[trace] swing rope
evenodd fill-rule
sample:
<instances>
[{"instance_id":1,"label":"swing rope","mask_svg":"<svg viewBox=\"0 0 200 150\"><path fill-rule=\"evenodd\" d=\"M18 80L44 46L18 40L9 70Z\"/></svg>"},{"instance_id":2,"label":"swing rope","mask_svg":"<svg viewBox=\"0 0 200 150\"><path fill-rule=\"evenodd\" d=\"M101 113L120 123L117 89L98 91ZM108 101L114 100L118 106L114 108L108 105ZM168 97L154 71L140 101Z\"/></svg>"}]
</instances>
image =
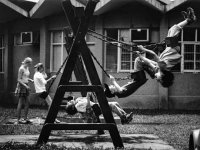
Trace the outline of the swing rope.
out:
<instances>
[{"instance_id":1,"label":"swing rope","mask_svg":"<svg viewBox=\"0 0 200 150\"><path fill-rule=\"evenodd\" d=\"M122 41L119 41L110 37L100 34L90 29L88 29L88 31L96 34L100 36L100 37L94 35L90 33L87 34L92 36L93 36L93 37L103 41L110 44L123 49L127 51L131 52L135 54L139 54L135 51L138 49L137 45L133 45L126 43ZM95 57L91 51L90 52L90 53L94 59L103 71L104 72L106 76L110 78L109 74L107 73L103 67L99 62L96 57ZM154 48L152 50L154 51L159 45L166 44L162 42L166 41L164 40L163 40L159 43L152 44L143 46L146 48L148 48L154 46ZM134 49L136 50L131 50L122 46L120 46L111 42L107 40L106 40L107 39L109 39L118 43L124 44L124 45L132 47ZM133 79L131 77L131 75L126 76L128 77L120 78L114 78L117 80L129 80ZM103 37L102 39L101 37ZM107 38L105 39L103 39L105 38Z\"/></svg>"},{"instance_id":2,"label":"swing rope","mask_svg":"<svg viewBox=\"0 0 200 150\"><path fill-rule=\"evenodd\" d=\"M92 34L88 33L88 35L90 35L105 42L117 47L121 48L127 51L132 52L136 54L137 54L137 52L129 49L122 46L120 46L109 41L96 36ZM137 48L137 46L133 46L131 47ZM127 44L125 45L132 46L128 44Z\"/></svg>"},{"instance_id":3,"label":"swing rope","mask_svg":"<svg viewBox=\"0 0 200 150\"><path fill-rule=\"evenodd\" d=\"M92 56L102 70L109 79L110 77L110 76L107 72L99 62L92 52L90 51L91 56ZM120 80L130 80L131 78L131 77L129 74L127 77L121 78L114 78L119 81Z\"/></svg>"},{"instance_id":4,"label":"swing rope","mask_svg":"<svg viewBox=\"0 0 200 150\"><path fill-rule=\"evenodd\" d=\"M69 56L67 56L62 64L59 69L56 73L55 76L56 74L56 78L53 79L50 84L48 88L47 92L48 94L54 82L57 77L61 72L61 70L64 66L67 61Z\"/></svg>"},{"instance_id":5,"label":"swing rope","mask_svg":"<svg viewBox=\"0 0 200 150\"><path fill-rule=\"evenodd\" d=\"M123 41L119 41L113 38L100 34L94 31L95 30L88 29L88 31L103 37L107 39L109 39L118 43L125 44L131 46Z\"/></svg>"},{"instance_id":6,"label":"swing rope","mask_svg":"<svg viewBox=\"0 0 200 150\"><path fill-rule=\"evenodd\" d=\"M117 45L112 43L113 42L111 42L107 40L105 40L108 39L109 39L118 43L123 44L127 46L129 46L133 48L133 50L134 48L136 52L137 48L137 45L132 45L127 43L123 41L119 41L115 39L101 34L96 32L97 31L91 30L93 29L88 29L89 32L92 32L87 34L90 35L105 42L109 43L118 47L121 47ZM162 40L160 43L156 43L143 46L146 48L149 48L154 47L153 50L155 50L156 49L158 45L165 44L163 42L166 40ZM102 37L104 37L102 38L96 36L90 33L93 33ZM103 38L107 38L106 39L103 39Z\"/></svg>"},{"instance_id":7,"label":"swing rope","mask_svg":"<svg viewBox=\"0 0 200 150\"><path fill-rule=\"evenodd\" d=\"M122 46L117 45L112 43L112 42L106 40L98 37L92 34L88 33L90 35L96 38L106 42L110 44L123 49L133 53L138 54L136 51L133 51L129 49L125 48ZM99 62L92 52L90 51L91 56L92 56L102 70L109 79L110 77L110 76L106 71L104 68ZM129 79L130 81L131 77L129 74L127 77L121 78L114 78L119 81L120 80L128 80ZM128 43L120 42L129 46L132 46L128 44L126 44ZM118 42L120 43L119 40Z\"/></svg>"},{"instance_id":8,"label":"swing rope","mask_svg":"<svg viewBox=\"0 0 200 150\"><path fill-rule=\"evenodd\" d=\"M91 55L100 67L107 77L110 78L109 74L107 73L103 67L99 62L92 52L90 50L90 53Z\"/></svg>"}]
</instances>

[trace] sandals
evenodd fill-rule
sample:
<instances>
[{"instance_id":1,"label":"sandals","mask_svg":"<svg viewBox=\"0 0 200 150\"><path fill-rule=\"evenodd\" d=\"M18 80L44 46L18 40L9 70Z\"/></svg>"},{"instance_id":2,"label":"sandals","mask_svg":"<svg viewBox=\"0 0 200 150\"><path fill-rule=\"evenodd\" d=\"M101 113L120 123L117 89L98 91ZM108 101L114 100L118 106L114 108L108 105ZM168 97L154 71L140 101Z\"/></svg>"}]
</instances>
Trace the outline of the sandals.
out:
<instances>
[{"instance_id":1,"label":"sandals","mask_svg":"<svg viewBox=\"0 0 200 150\"><path fill-rule=\"evenodd\" d=\"M180 12L182 13L184 19L187 19L189 24L190 24L196 21L196 18L193 8L189 7L187 8L187 12L185 11Z\"/></svg>"},{"instance_id":2,"label":"sandals","mask_svg":"<svg viewBox=\"0 0 200 150\"><path fill-rule=\"evenodd\" d=\"M15 125L22 124L28 124L32 123L29 119L25 119L21 118L21 119L14 123Z\"/></svg>"}]
</instances>

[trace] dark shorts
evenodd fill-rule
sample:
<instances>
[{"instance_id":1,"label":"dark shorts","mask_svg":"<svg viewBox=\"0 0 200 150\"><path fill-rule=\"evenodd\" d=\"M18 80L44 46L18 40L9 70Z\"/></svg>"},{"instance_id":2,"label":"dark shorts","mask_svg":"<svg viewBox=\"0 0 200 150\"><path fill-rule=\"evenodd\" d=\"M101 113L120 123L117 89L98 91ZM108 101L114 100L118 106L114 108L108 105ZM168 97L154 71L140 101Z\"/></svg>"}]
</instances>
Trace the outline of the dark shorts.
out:
<instances>
[{"instance_id":1,"label":"dark shorts","mask_svg":"<svg viewBox=\"0 0 200 150\"><path fill-rule=\"evenodd\" d=\"M127 84L123 86L126 90L124 90L121 92L115 92L114 94L119 98L123 98L131 95L132 94L144 84L145 84L148 79L146 77L144 70L139 71L134 73L137 74L135 78L134 77L134 81L130 82Z\"/></svg>"},{"instance_id":2,"label":"dark shorts","mask_svg":"<svg viewBox=\"0 0 200 150\"><path fill-rule=\"evenodd\" d=\"M45 90L44 92L40 93L39 96L40 98L45 99L47 98L48 94Z\"/></svg>"},{"instance_id":3,"label":"dark shorts","mask_svg":"<svg viewBox=\"0 0 200 150\"><path fill-rule=\"evenodd\" d=\"M92 107L93 110L96 116L98 116L102 114L101 109L99 105L100 104L94 104Z\"/></svg>"}]
</instances>

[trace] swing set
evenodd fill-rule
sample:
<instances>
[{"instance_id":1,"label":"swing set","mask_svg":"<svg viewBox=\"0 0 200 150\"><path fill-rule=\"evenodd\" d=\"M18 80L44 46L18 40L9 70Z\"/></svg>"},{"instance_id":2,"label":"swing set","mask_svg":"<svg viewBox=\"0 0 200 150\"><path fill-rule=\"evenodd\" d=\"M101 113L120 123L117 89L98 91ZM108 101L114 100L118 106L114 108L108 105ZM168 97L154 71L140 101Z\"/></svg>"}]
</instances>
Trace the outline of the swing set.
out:
<instances>
[{"instance_id":1,"label":"swing set","mask_svg":"<svg viewBox=\"0 0 200 150\"><path fill-rule=\"evenodd\" d=\"M81 7L78 8L73 6L72 5L70 0L63 0L61 4L65 15L70 25L70 28L64 28L65 38L67 44L65 44L68 55L59 69L56 74L57 76L63 68L63 71L51 105L50 107L45 121L38 139L37 144L42 144L47 142L50 136L51 130L97 130L99 131L108 130L112 139L115 148L123 148L124 146L117 127L107 100L100 80L94 64L93 59L94 59L104 72L106 76L110 77L108 73L104 69L97 59L89 49L85 40L85 36L89 30L89 34L106 42L109 43L108 38L111 39L111 38L97 33L89 29L88 28L90 20L94 12L95 7L99 0L89 0L85 8ZM94 93L99 104L106 123L100 123L100 119L98 117L98 123L64 123L54 124L55 118L56 118L61 104L63 99L66 92L81 92L82 96L86 96L86 92L92 92ZM127 49L125 50L135 53L135 50L137 50L137 46L130 45L122 41L116 41L124 45L127 45L133 47L133 50ZM77 80L76 82L71 82L70 80L73 70ZM91 32L103 37L102 39L91 34ZM159 44L148 45L150 46L154 46L155 49ZM47 91L49 91L53 83L53 80ZM88 77L89 77L91 85L89 85ZM124 49L124 47L122 46L119 47ZM125 80L130 78L126 77ZM119 46L118 44L114 46Z\"/></svg>"},{"instance_id":2,"label":"swing set","mask_svg":"<svg viewBox=\"0 0 200 150\"><path fill-rule=\"evenodd\" d=\"M97 3L100 1L96 0L89 0L85 9L83 8L77 10L76 7L73 7L70 0L63 0L62 3L62 7L70 25L73 32L74 38L71 42L69 51L69 55L66 59L66 63L56 91L52 103L50 107L45 121L38 139L36 144L42 144L47 142L50 136L51 130L108 130L112 139L115 148L123 148L124 146L117 127L112 114L107 100L105 96L104 91L99 78L91 56L90 51L84 38L87 32L90 19L92 16ZM86 123L82 124L78 123L66 123L54 124L55 119L58 113L60 106L66 92L95 92L98 101L100 106L106 123ZM70 82L70 80L73 70L76 77L79 82ZM88 85L87 77L84 71L83 64L83 61L92 85ZM77 19L77 14L81 15ZM65 32L66 36L67 34L66 30ZM65 38L69 41L70 39Z\"/></svg>"}]
</instances>

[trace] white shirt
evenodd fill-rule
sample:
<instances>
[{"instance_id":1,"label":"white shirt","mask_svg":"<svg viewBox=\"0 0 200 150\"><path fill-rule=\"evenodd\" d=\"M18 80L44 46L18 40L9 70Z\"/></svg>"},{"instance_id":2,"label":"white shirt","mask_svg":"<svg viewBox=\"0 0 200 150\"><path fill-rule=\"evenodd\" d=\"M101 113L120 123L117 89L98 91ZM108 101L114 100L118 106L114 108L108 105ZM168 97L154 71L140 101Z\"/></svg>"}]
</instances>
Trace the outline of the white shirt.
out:
<instances>
[{"instance_id":1,"label":"white shirt","mask_svg":"<svg viewBox=\"0 0 200 150\"><path fill-rule=\"evenodd\" d=\"M35 71L34 78L34 84L36 93L40 93L46 91L46 86L44 86L48 83L47 82L45 79L43 74L37 71L36 73Z\"/></svg>"},{"instance_id":2,"label":"white shirt","mask_svg":"<svg viewBox=\"0 0 200 150\"><path fill-rule=\"evenodd\" d=\"M87 102L87 97L78 97L75 102L76 103L75 106L77 110L77 111L82 113L86 112ZM94 103L90 101L90 105L92 106L96 103Z\"/></svg>"},{"instance_id":3,"label":"white shirt","mask_svg":"<svg viewBox=\"0 0 200 150\"><path fill-rule=\"evenodd\" d=\"M179 46L177 46L173 48L169 47L167 47L161 54L159 58L161 58L159 59L165 62L167 66L166 65L167 70L171 70L172 67L181 62L181 58L183 57L179 54L180 49Z\"/></svg>"}]
</instances>

